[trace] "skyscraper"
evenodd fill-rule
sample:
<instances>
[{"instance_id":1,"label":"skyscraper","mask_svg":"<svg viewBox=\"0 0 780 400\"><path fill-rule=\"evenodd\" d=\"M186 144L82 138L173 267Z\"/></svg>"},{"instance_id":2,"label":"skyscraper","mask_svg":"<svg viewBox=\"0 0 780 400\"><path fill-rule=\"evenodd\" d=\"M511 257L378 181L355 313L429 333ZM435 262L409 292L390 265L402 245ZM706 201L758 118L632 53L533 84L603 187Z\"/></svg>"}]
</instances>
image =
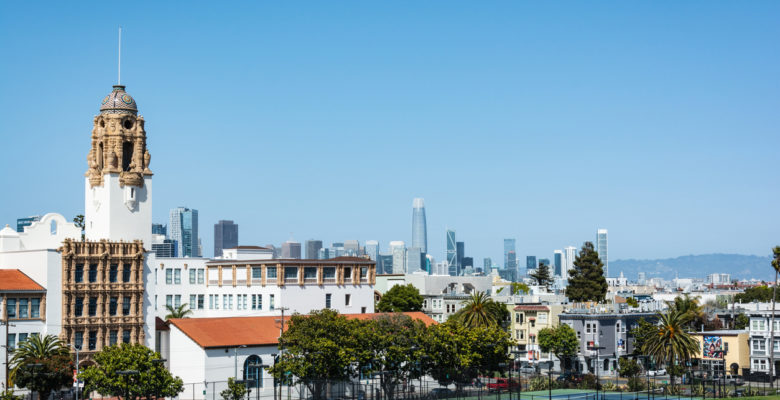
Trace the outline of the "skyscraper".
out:
<instances>
[{"instance_id":1,"label":"skyscraper","mask_svg":"<svg viewBox=\"0 0 780 400\"><path fill-rule=\"evenodd\" d=\"M598 229L597 232L596 250L603 264L604 276L609 278L608 259L608 234L607 229Z\"/></svg>"},{"instance_id":2,"label":"skyscraper","mask_svg":"<svg viewBox=\"0 0 780 400\"><path fill-rule=\"evenodd\" d=\"M415 247L407 248L406 255L406 273L409 274L417 272L423 271L424 261L424 255L419 248Z\"/></svg>"},{"instance_id":3,"label":"skyscraper","mask_svg":"<svg viewBox=\"0 0 780 400\"><path fill-rule=\"evenodd\" d=\"M557 276L563 276L562 274L563 262L563 251L561 250L555 250L554 253L553 263L554 267L554 275Z\"/></svg>"},{"instance_id":4,"label":"skyscraper","mask_svg":"<svg viewBox=\"0 0 780 400\"><path fill-rule=\"evenodd\" d=\"M492 259L490 258L484 258L483 261L483 265L484 271L486 274L490 272L492 269Z\"/></svg>"},{"instance_id":5,"label":"skyscraper","mask_svg":"<svg viewBox=\"0 0 780 400\"><path fill-rule=\"evenodd\" d=\"M393 254L380 254L378 264L381 268L381 274L393 274Z\"/></svg>"},{"instance_id":6,"label":"skyscraper","mask_svg":"<svg viewBox=\"0 0 780 400\"><path fill-rule=\"evenodd\" d=\"M25 226L29 226L34 222L38 222L41 218L40 214L37 216L33 216L22 218L18 218L17 221L17 227L16 231L22 233Z\"/></svg>"},{"instance_id":7,"label":"skyscraper","mask_svg":"<svg viewBox=\"0 0 780 400\"><path fill-rule=\"evenodd\" d=\"M520 272L520 268L517 264L517 256L515 250L510 250L505 257L511 262L504 268L505 273L512 279L510 280L514 282L519 280L518 278L522 276Z\"/></svg>"},{"instance_id":8,"label":"skyscraper","mask_svg":"<svg viewBox=\"0 0 780 400\"><path fill-rule=\"evenodd\" d=\"M344 249L345 255L354 257L356 256L360 256L360 248L359 241L357 240L346 240L344 243Z\"/></svg>"},{"instance_id":9,"label":"skyscraper","mask_svg":"<svg viewBox=\"0 0 780 400\"><path fill-rule=\"evenodd\" d=\"M569 275L569 270L574 269L574 263L576 256L576 247L572 246L564 247L563 254L563 270L562 277L568 279Z\"/></svg>"},{"instance_id":10,"label":"skyscraper","mask_svg":"<svg viewBox=\"0 0 780 400\"><path fill-rule=\"evenodd\" d=\"M319 259L319 251L322 247L322 240L312 240L314 239L305 241L306 251L306 259Z\"/></svg>"},{"instance_id":11,"label":"skyscraper","mask_svg":"<svg viewBox=\"0 0 780 400\"><path fill-rule=\"evenodd\" d=\"M216 224L214 226L214 257L222 257L222 249L228 249L237 247L239 238L238 225L231 220L221 220Z\"/></svg>"},{"instance_id":12,"label":"skyscraper","mask_svg":"<svg viewBox=\"0 0 780 400\"><path fill-rule=\"evenodd\" d=\"M508 238L504 240L504 265L505 269L517 269L516 244L516 240ZM514 256L510 257L510 252L512 252Z\"/></svg>"},{"instance_id":13,"label":"skyscraper","mask_svg":"<svg viewBox=\"0 0 780 400\"><path fill-rule=\"evenodd\" d=\"M151 228L152 230L152 234L155 235L155 234L160 235L167 236L167 226L163 224L155 223L153 223Z\"/></svg>"},{"instance_id":14,"label":"skyscraper","mask_svg":"<svg viewBox=\"0 0 780 400\"><path fill-rule=\"evenodd\" d=\"M412 246L420 249L423 254L427 253L427 227L424 200L421 198L415 198L413 201L412 242Z\"/></svg>"},{"instance_id":15,"label":"skyscraper","mask_svg":"<svg viewBox=\"0 0 780 400\"><path fill-rule=\"evenodd\" d=\"M457 241L459 242L456 242L456 256L459 273L462 272L463 268L463 259L465 256L465 243L461 241Z\"/></svg>"},{"instance_id":16,"label":"skyscraper","mask_svg":"<svg viewBox=\"0 0 780 400\"><path fill-rule=\"evenodd\" d=\"M289 240L282 244L281 257L283 259L301 259L301 243Z\"/></svg>"},{"instance_id":17,"label":"skyscraper","mask_svg":"<svg viewBox=\"0 0 780 400\"><path fill-rule=\"evenodd\" d=\"M379 260L379 242L375 240L367 240L365 245L365 249L366 255L368 255L370 259L378 262Z\"/></svg>"},{"instance_id":18,"label":"skyscraper","mask_svg":"<svg viewBox=\"0 0 780 400\"><path fill-rule=\"evenodd\" d=\"M392 273L395 274L402 274L406 273L406 252L405 243L402 241L393 241L389 243L392 256L392 266L393 264Z\"/></svg>"},{"instance_id":19,"label":"skyscraper","mask_svg":"<svg viewBox=\"0 0 780 400\"><path fill-rule=\"evenodd\" d=\"M447 229L446 234L446 260L447 262L449 275L455 276L459 275L459 270L457 262L457 248L455 235L455 231Z\"/></svg>"},{"instance_id":20,"label":"skyscraper","mask_svg":"<svg viewBox=\"0 0 780 400\"><path fill-rule=\"evenodd\" d=\"M178 207L171 210L169 223L170 231L170 238L176 241L177 247L177 257L200 257L199 247L198 224L198 211L184 207Z\"/></svg>"},{"instance_id":21,"label":"skyscraper","mask_svg":"<svg viewBox=\"0 0 780 400\"><path fill-rule=\"evenodd\" d=\"M537 261L536 256L527 256L526 259L526 267L528 274L532 270L536 269L537 267Z\"/></svg>"}]
</instances>

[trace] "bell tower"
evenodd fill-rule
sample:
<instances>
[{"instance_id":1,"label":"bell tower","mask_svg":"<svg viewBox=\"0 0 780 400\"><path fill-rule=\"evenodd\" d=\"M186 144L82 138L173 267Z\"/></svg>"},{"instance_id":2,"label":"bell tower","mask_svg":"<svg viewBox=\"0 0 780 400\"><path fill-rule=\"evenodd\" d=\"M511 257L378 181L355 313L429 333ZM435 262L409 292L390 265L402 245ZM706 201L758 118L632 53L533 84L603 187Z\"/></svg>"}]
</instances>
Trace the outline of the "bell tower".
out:
<instances>
[{"instance_id":1,"label":"bell tower","mask_svg":"<svg viewBox=\"0 0 780 400\"><path fill-rule=\"evenodd\" d=\"M146 136L143 117L138 115L136 102L125 90L125 86L114 84L112 92L103 99L99 115L94 117L91 139L91 147L87 156L88 169L85 175L85 227L86 239L91 240L127 241L141 240L148 251L151 247L152 187L152 173L149 167L151 157L146 145Z\"/></svg>"}]
</instances>

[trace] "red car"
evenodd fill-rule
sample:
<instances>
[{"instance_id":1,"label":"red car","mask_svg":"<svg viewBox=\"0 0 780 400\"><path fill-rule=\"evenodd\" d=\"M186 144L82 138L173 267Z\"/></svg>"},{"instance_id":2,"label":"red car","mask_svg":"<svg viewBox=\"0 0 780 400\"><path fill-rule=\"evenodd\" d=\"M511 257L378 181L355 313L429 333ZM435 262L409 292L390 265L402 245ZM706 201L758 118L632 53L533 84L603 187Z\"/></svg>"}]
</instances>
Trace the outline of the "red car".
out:
<instances>
[{"instance_id":1,"label":"red car","mask_svg":"<svg viewBox=\"0 0 780 400\"><path fill-rule=\"evenodd\" d=\"M489 391L497 391L510 390L510 386L513 389L519 387L519 382L514 380L510 381L509 379L505 378L497 378L491 381L486 385Z\"/></svg>"}]
</instances>

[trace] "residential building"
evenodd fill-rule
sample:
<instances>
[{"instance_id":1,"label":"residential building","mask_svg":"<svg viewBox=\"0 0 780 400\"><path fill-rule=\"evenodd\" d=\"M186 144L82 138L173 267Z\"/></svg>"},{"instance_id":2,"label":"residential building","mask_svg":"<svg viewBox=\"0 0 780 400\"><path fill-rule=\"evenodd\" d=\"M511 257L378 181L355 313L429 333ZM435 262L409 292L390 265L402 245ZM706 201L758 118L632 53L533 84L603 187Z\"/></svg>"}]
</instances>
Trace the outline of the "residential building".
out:
<instances>
[{"instance_id":1,"label":"residential building","mask_svg":"<svg viewBox=\"0 0 780 400\"><path fill-rule=\"evenodd\" d=\"M457 262L457 247L456 242L455 231L448 229L446 232L446 259L448 266L448 274L452 276L456 276L460 275L460 270L459 266Z\"/></svg>"},{"instance_id":2,"label":"residential building","mask_svg":"<svg viewBox=\"0 0 780 400\"><path fill-rule=\"evenodd\" d=\"M538 342L538 334L541 329L550 328L554 327L558 325L558 316L563 310L563 305L539 304L506 304L510 312L511 323L509 328L511 337L517 344L516 350L520 352L520 359L530 363L537 363L540 361L549 361L553 358L550 354L541 352Z\"/></svg>"},{"instance_id":3,"label":"residential building","mask_svg":"<svg viewBox=\"0 0 780 400\"><path fill-rule=\"evenodd\" d=\"M427 253L427 227L424 200L421 198L415 198L413 201L412 237L412 248L419 248L424 254Z\"/></svg>"},{"instance_id":4,"label":"residential building","mask_svg":"<svg viewBox=\"0 0 780 400\"><path fill-rule=\"evenodd\" d=\"M748 328L750 349L750 368L744 374L752 379L761 380L768 380L770 369L770 351L774 353L774 370L776 376L780 370L780 310L775 312L774 325L774 329L772 329L772 311L753 311L748 313L750 320ZM770 337L773 330L775 337L773 343L770 343Z\"/></svg>"},{"instance_id":5,"label":"residential building","mask_svg":"<svg viewBox=\"0 0 780 400\"><path fill-rule=\"evenodd\" d=\"M725 372L737 375L749 375L751 367L750 362L750 343L748 330L718 330L702 332L690 332L697 341L697 353L693 355L692 364L692 369L720 375Z\"/></svg>"},{"instance_id":6,"label":"residential building","mask_svg":"<svg viewBox=\"0 0 780 400\"><path fill-rule=\"evenodd\" d=\"M301 259L301 242L289 241L283 242L281 250L281 259Z\"/></svg>"},{"instance_id":7,"label":"residential building","mask_svg":"<svg viewBox=\"0 0 780 400\"><path fill-rule=\"evenodd\" d=\"M609 277L608 249L608 234L607 229L598 229L597 231L596 250L603 264L604 276Z\"/></svg>"},{"instance_id":8,"label":"residential building","mask_svg":"<svg viewBox=\"0 0 780 400\"><path fill-rule=\"evenodd\" d=\"M0 346L0 359L7 360L17 345L32 335L45 335L47 331L46 320L46 291L42 286L18 269L0 269L0 320L10 323L6 332L2 336L5 340L5 345ZM0 368L0 386L4 386L8 379L5 368Z\"/></svg>"},{"instance_id":9,"label":"residential building","mask_svg":"<svg viewBox=\"0 0 780 400\"><path fill-rule=\"evenodd\" d=\"M218 223L214 225L214 257L221 257L223 249L228 249L237 247L239 244L239 226L231 220L220 220Z\"/></svg>"},{"instance_id":10,"label":"residential building","mask_svg":"<svg viewBox=\"0 0 780 400\"><path fill-rule=\"evenodd\" d=\"M324 248L321 240L314 240L312 239L305 242L306 250L306 258L311 260L320 258L319 255L320 249ZM327 257L323 258L327 260Z\"/></svg>"},{"instance_id":11,"label":"residential building","mask_svg":"<svg viewBox=\"0 0 780 400\"><path fill-rule=\"evenodd\" d=\"M16 232L20 233L24 232L24 227L29 226L34 222L35 222L39 221L41 217L40 215L35 215L37 216L32 216L28 217L20 218L17 219L17 225Z\"/></svg>"},{"instance_id":12,"label":"residential building","mask_svg":"<svg viewBox=\"0 0 780 400\"><path fill-rule=\"evenodd\" d=\"M707 280L709 284L716 285L727 285L731 284L731 275L726 273L715 273L708 275Z\"/></svg>"},{"instance_id":13,"label":"residential building","mask_svg":"<svg viewBox=\"0 0 780 400\"><path fill-rule=\"evenodd\" d=\"M198 211L184 207L178 207L170 210L170 219L169 223L170 231L170 238L176 241L177 245L177 256L182 257L199 257L202 255L199 251L200 246L199 242L198 223Z\"/></svg>"}]
</instances>

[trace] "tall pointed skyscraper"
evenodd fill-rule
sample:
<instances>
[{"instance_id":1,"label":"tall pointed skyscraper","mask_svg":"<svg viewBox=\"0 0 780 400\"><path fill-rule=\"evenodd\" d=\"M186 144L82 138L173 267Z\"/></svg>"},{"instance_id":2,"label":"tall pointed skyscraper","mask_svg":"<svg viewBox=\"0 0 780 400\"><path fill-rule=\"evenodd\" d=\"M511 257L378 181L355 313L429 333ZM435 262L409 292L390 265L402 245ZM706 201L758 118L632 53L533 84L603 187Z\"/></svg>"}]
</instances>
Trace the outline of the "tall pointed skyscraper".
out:
<instances>
[{"instance_id":1,"label":"tall pointed skyscraper","mask_svg":"<svg viewBox=\"0 0 780 400\"><path fill-rule=\"evenodd\" d=\"M603 265L604 276L609 278L608 255L608 233L607 229L597 229L597 235L596 250Z\"/></svg>"},{"instance_id":2,"label":"tall pointed skyscraper","mask_svg":"<svg viewBox=\"0 0 780 400\"><path fill-rule=\"evenodd\" d=\"M412 248L419 248L423 254L427 254L427 228L424 201L422 198L415 198L413 201L413 219L412 223L413 227L412 238Z\"/></svg>"}]
</instances>

